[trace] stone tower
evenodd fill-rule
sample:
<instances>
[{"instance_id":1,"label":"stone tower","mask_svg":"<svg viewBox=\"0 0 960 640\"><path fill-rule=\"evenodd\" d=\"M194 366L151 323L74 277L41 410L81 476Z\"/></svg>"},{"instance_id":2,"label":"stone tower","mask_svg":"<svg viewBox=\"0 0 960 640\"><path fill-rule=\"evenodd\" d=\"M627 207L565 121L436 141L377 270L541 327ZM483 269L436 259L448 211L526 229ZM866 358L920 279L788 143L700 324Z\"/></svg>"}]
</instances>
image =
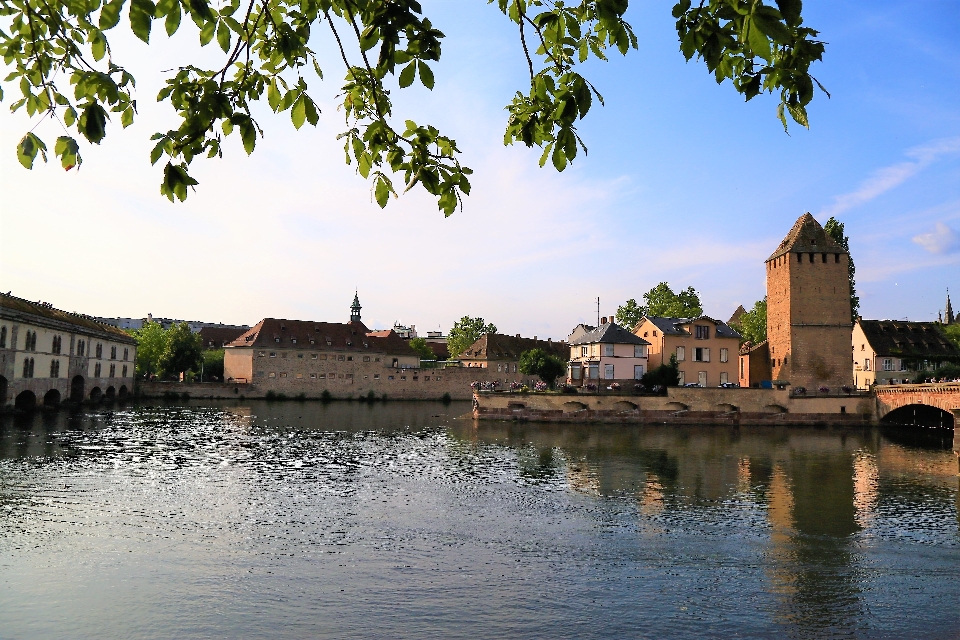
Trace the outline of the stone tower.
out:
<instances>
[{"instance_id":1,"label":"stone tower","mask_svg":"<svg viewBox=\"0 0 960 640\"><path fill-rule=\"evenodd\" d=\"M953 324L956 319L955 319L949 294L949 290L947 290L947 296L943 324L948 325Z\"/></svg>"},{"instance_id":2,"label":"stone tower","mask_svg":"<svg viewBox=\"0 0 960 640\"><path fill-rule=\"evenodd\" d=\"M350 308L351 309L350 322L361 322L361 317L360 313L361 309L361 306L359 301L357 292L355 292L355 296Z\"/></svg>"},{"instance_id":3,"label":"stone tower","mask_svg":"<svg viewBox=\"0 0 960 640\"><path fill-rule=\"evenodd\" d=\"M767 292L767 335L771 361L772 379L788 381L795 387L804 387L812 391L824 385L834 390L844 386L852 386L852 368L851 352L852 330L848 266L849 255L824 230L811 214L807 213L800 217L774 253L766 260Z\"/></svg>"}]
</instances>

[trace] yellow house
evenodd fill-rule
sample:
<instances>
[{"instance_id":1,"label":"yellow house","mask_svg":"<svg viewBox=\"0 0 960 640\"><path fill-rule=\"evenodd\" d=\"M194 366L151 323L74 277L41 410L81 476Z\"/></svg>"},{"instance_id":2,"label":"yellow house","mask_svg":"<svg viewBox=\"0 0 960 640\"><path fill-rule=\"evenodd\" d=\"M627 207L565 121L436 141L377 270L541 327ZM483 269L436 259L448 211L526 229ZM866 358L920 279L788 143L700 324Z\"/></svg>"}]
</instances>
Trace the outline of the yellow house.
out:
<instances>
[{"instance_id":1,"label":"yellow house","mask_svg":"<svg viewBox=\"0 0 960 640\"><path fill-rule=\"evenodd\" d=\"M635 326L633 333L650 342L648 366L652 369L669 362L671 354L679 361L680 385L694 383L704 387L738 382L739 377L738 359L740 335L725 323L706 316L695 318L677 318L646 316Z\"/></svg>"}]
</instances>

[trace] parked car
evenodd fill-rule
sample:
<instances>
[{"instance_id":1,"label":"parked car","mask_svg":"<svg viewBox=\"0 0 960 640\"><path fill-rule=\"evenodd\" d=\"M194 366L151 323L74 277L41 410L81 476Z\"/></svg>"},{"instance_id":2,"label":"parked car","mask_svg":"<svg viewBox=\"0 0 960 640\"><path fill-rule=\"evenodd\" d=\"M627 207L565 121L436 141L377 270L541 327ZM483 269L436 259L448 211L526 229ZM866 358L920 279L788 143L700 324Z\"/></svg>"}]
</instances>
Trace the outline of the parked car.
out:
<instances>
[{"instance_id":1,"label":"parked car","mask_svg":"<svg viewBox=\"0 0 960 640\"><path fill-rule=\"evenodd\" d=\"M683 387L688 388L699 388L701 385L698 383L687 383L683 385Z\"/></svg>"},{"instance_id":2,"label":"parked car","mask_svg":"<svg viewBox=\"0 0 960 640\"><path fill-rule=\"evenodd\" d=\"M721 388L738 388L741 386L737 383L727 382L726 383L722 383L718 386Z\"/></svg>"}]
</instances>

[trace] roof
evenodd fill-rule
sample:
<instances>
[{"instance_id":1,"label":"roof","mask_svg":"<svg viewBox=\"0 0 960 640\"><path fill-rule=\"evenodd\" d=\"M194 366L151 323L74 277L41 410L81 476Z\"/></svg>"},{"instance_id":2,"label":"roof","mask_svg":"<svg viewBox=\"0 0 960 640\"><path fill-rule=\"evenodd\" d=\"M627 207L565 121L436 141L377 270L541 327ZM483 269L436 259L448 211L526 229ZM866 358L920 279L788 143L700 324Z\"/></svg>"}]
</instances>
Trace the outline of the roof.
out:
<instances>
[{"instance_id":1,"label":"roof","mask_svg":"<svg viewBox=\"0 0 960 640\"><path fill-rule=\"evenodd\" d=\"M255 326L225 346L232 347L280 348L288 349L352 351L384 353L392 355L404 355L417 356L416 352L392 330L371 332L362 322L334 323L268 318L264 318Z\"/></svg>"},{"instance_id":2,"label":"roof","mask_svg":"<svg viewBox=\"0 0 960 640\"><path fill-rule=\"evenodd\" d=\"M766 261L769 261L792 252L800 253L807 252L847 253L834 239L827 234L817 220L808 212L799 217L791 230L780 244L777 249Z\"/></svg>"},{"instance_id":3,"label":"roof","mask_svg":"<svg viewBox=\"0 0 960 640\"><path fill-rule=\"evenodd\" d=\"M248 331L248 329L235 327L201 327L199 333L205 348L212 342L218 348L235 340Z\"/></svg>"},{"instance_id":4,"label":"roof","mask_svg":"<svg viewBox=\"0 0 960 640\"><path fill-rule=\"evenodd\" d=\"M738 322L741 316L745 315L747 313L745 309L742 305L739 305L737 309L733 313L727 322L728 326L734 324Z\"/></svg>"},{"instance_id":5,"label":"roof","mask_svg":"<svg viewBox=\"0 0 960 640\"><path fill-rule=\"evenodd\" d=\"M569 358L568 346L566 342L560 341L541 340L534 338L526 338L501 334L488 333L482 336L457 357L462 360L502 360L506 359L517 360L523 352L540 348L566 360Z\"/></svg>"},{"instance_id":6,"label":"roof","mask_svg":"<svg viewBox=\"0 0 960 640\"><path fill-rule=\"evenodd\" d=\"M716 337L721 338L735 338L739 340L742 336L738 332L722 321L716 320L707 316L701 316L694 318L679 318L648 316L644 316L644 319L649 321L660 329L664 335L673 335L688 336L692 333L684 327L698 321L707 321L714 324L716 328Z\"/></svg>"},{"instance_id":7,"label":"roof","mask_svg":"<svg viewBox=\"0 0 960 640\"><path fill-rule=\"evenodd\" d=\"M650 343L615 323L609 322L584 334L571 342L571 345L578 345L598 343L629 344L649 345Z\"/></svg>"},{"instance_id":8,"label":"roof","mask_svg":"<svg viewBox=\"0 0 960 640\"><path fill-rule=\"evenodd\" d=\"M67 323L83 329L109 335L110 339L127 343L136 344L136 340L129 334L116 326L105 324L92 318L92 317L57 309L47 303L32 302L7 294L0 293L0 309L8 310L38 316L52 320Z\"/></svg>"},{"instance_id":9,"label":"roof","mask_svg":"<svg viewBox=\"0 0 960 640\"><path fill-rule=\"evenodd\" d=\"M960 349L945 336L940 324L929 322L916 322L881 320L867 320L859 319L858 323L874 351L880 356L888 356L927 358L936 358L943 357L960 358Z\"/></svg>"},{"instance_id":10,"label":"roof","mask_svg":"<svg viewBox=\"0 0 960 640\"><path fill-rule=\"evenodd\" d=\"M739 351L739 355L763 355L759 352L767 353L769 349L768 341L764 340L763 342L753 345L749 342L744 343Z\"/></svg>"}]
</instances>

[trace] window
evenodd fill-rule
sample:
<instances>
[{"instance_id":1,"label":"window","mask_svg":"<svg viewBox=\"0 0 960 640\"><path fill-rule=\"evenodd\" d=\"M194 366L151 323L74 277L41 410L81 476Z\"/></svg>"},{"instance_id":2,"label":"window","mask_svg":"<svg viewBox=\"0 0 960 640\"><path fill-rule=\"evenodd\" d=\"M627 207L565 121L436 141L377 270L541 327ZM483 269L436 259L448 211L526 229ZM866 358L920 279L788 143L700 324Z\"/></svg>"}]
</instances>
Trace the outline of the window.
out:
<instances>
[{"instance_id":1,"label":"window","mask_svg":"<svg viewBox=\"0 0 960 640\"><path fill-rule=\"evenodd\" d=\"M276 352L270 352L269 357L274 358L278 355L277 354Z\"/></svg>"},{"instance_id":2,"label":"window","mask_svg":"<svg viewBox=\"0 0 960 640\"><path fill-rule=\"evenodd\" d=\"M102 358L103 348L102 343L97 343L96 347L95 356L98 359Z\"/></svg>"},{"instance_id":3,"label":"window","mask_svg":"<svg viewBox=\"0 0 960 640\"><path fill-rule=\"evenodd\" d=\"M379 380L380 378L380 374L374 374L374 378L375 380Z\"/></svg>"},{"instance_id":4,"label":"window","mask_svg":"<svg viewBox=\"0 0 960 640\"><path fill-rule=\"evenodd\" d=\"M678 361L684 361L685 359L685 347L681 346L678 346L676 352L676 356Z\"/></svg>"},{"instance_id":5,"label":"window","mask_svg":"<svg viewBox=\"0 0 960 640\"><path fill-rule=\"evenodd\" d=\"M498 373L501 372L502 372L502 365L500 364L498 364L497 369Z\"/></svg>"},{"instance_id":6,"label":"window","mask_svg":"<svg viewBox=\"0 0 960 640\"><path fill-rule=\"evenodd\" d=\"M419 377L415 375L411 377L415 381L416 381L420 378Z\"/></svg>"},{"instance_id":7,"label":"window","mask_svg":"<svg viewBox=\"0 0 960 640\"><path fill-rule=\"evenodd\" d=\"M349 361L353 361L353 356L347 356L346 360Z\"/></svg>"},{"instance_id":8,"label":"window","mask_svg":"<svg viewBox=\"0 0 960 640\"><path fill-rule=\"evenodd\" d=\"M710 327L705 325L695 325L695 339L709 339L710 335Z\"/></svg>"},{"instance_id":9,"label":"window","mask_svg":"<svg viewBox=\"0 0 960 640\"><path fill-rule=\"evenodd\" d=\"M327 374L321 373L317 375L319 379L325 379Z\"/></svg>"},{"instance_id":10,"label":"window","mask_svg":"<svg viewBox=\"0 0 960 640\"><path fill-rule=\"evenodd\" d=\"M315 379L317 378L317 374L315 373L311 373L310 376L311 379Z\"/></svg>"},{"instance_id":11,"label":"window","mask_svg":"<svg viewBox=\"0 0 960 640\"><path fill-rule=\"evenodd\" d=\"M0 328L0 348L6 348L7 336L7 329L5 325Z\"/></svg>"},{"instance_id":12,"label":"window","mask_svg":"<svg viewBox=\"0 0 960 640\"><path fill-rule=\"evenodd\" d=\"M614 356L614 344L603 344L603 356Z\"/></svg>"},{"instance_id":13,"label":"window","mask_svg":"<svg viewBox=\"0 0 960 640\"><path fill-rule=\"evenodd\" d=\"M870 359L868 358L864 360L864 370L866 371L870 371L871 369L870 363Z\"/></svg>"},{"instance_id":14,"label":"window","mask_svg":"<svg viewBox=\"0 0 960 640\"><path fill-rule=\"evenodd\" d=\"M893 363L893 359L889 358L885 358L882 362L882 367L884 371L893 371L894 369Z\"/></svg>"},{"instance_id":15,"label":"window","mask_svg":"<svg viewBox=\"0 0 960 640\"><path fill-rule=\"evenodd\" d=\"M280 374L280 378L285 378L287 377L287 373L285 372L281 372Z\"/></svg>"},{"instance_id":16,"label":"window","mask_svg":"<svg viewBox=\"0 0 960 640\"><path fill-rule=\"evenodd\" d=\"M111 360L115 360L117 356L117 347L115 346L111 346L110 354L110 358Z\"/></svg>"},{"instance_id":17,"label":"window","mask_svg":"<svg viewBox=\"0 0 960 640\"><path fill-rule=\"evenodd\" d=\"M26 358L23 362L23 369L22 378L34 378L34 358Z\"/></svg>"},{"instance_id":18,"label":"window","mask_svg":"<svg viewBox=\"0 0 960 640\"><path fill-rule=\"evenodd\" d=\"M643 377L644 373L644 369L643 365L634 365L634 379L639 380Z\"/></svg>"},{"instance_id":19,"label":"window","mask_svg":"<svg viewBox=\"0 0 960 640\"><path fill-rule=\"evenodd\" d=\"M109 377L111 378L115 377L116 368L116 364L110 364L109 369Z\"/></svg>"},{"instance_id":20,"label":"window","mask_svg":"<svg viewBox=\"0 0 960 640\"><path fill-rule=\"evenodd\" d=\"M720 375L720 384L727 384L729 381L729 377L727 372L721 372Z\"/></svg>"},{"instance_id":21,"label":"window","mask_svg":"<svg viewBox=\"0 0 960 640\"><path fill-rule=\"evenodd\" d=\"M681 370L678 373L679 379L678 384L682 387L685 383L685 372Z\"/></svg>"},{"instance_id":22,"label":"window","mask_svg":"<svg viewBox=\"0 0 960 640\"><path fill-rule=\"evenodd\" d=\"M581 367L578 365L573 365L571 368L571 378L574 380L579 380L581 377Z\"/></svg>"},{"instance_id":23,"label":"window","mask_svg":"<svg viewBox=\"0 0 960 640\"><path fill-rule=\"evenodd\" d=\"M658 331L656 330L653 331L653 336L656 337L658 336Z\"/></svg>"},{"instance_id":24,"label":"window","mask_svg":"<svg viewBox=\"0 0 960 640\"><path fill-rule=\"evenodd\" d=\"M380 357L375 357L374 361L376 362L380 362L381 361Z\"/></svg>"},{"instance_id":25,"label":"window","mask_svg":"<svg viewBox=\"0 0 960 640\"><path fill-rule=\"evenodd\" d=\"M589 365L588 370L588 375L590 379L599 379L599 368L598 364L594 363Z\"/></svg>"},{"instance_id":26,"label":"window","mask_svg":"<svg viewBox=\"0 0 960 640\"><path fill-rule=\"evenodd\" d=\"M642 358L647 357L646 349L646 345L634 345L634 358Z\"/></svg>"},{"instance_id":27,"label":"window","mask_svg":"<svg viewBox=\"0 0 960 640\"><path fill-rule=\"evenodd\" d=\"M276 373L274 372L270 372L268 376L270 378L276 378Z\"/></svg>"},{"instance_id":28,"label":"window","mask_svg":"<svg viewBox=\"0 0 960 640\"><path fill-rule=\"evenodd\" d=\"M59 378L59 372L60 364L59 360L52 360L50 364L50 378Z\"/></svg>"},{"instance_id":29,"label":"window","mask_svg":"<svg viewBox=\"0 0 960 640\"><path fill-rule=\"evenodd\" d=\"M614 379L614 365L610 364L606 364L608 365L604 365L604 379Z\"/></svg>"},{"instance_id":30,"label":"window","mask_svg":"<svg viewBox=\"0 0 960 640\"><path fill-rule=\"evenodd\" d=\"M424 381L428 381L430 380L430 376L424 376Z\"/></svg>"},{"instance_id":31,"label":"window","mask_svg":"<svg viewBox=\"0 0 960 640\"><path fill-rule=\"evenodd\" d=\"M720 362L724 363L728 362L728 348L721 348L720 351Z\"/></svg>"},{"instance_id":32,"label":"window","mask_svg":"<svg viewBox=\"0 0 960 640\"><path fill-rule=\"evenodd\" d=\"M85 340L79 340L77 346L77 355L80 356L84 356L85 354Z\"/></svg>"},{"instance_id":33,"label":"window","mask_svg":"<svg viewBox=\"0 0 960 640\"><path fill-rule=\"evenodd\" d=\"M644 338L648 337L648 332L644 332L643 335Z\"/></svg>"},{"instance_id":34,"label":"window","mask_svg":"<svg viewBox=\"0 0 960 640\"><path fill-rule=\"evenodd\" d=\"M275 342L278 343L280 343L281 340L278 336L276 339L275 337Z\"/></svg>"},{"instance_id":35,"label":"window","mask_svg":"<svg viewBox=\"0 0 960 640\"><path fill-rule=\"evenodd\" d=\"M290 341L294 344L296 344L298 339L294 338Z\"/></svg>"},{"instance_id":36,"label":"window","mask_svg":"<svg viewBox=\"0 0 960 640\"><path fill-rule=\"evenodd\" d=\"M710 348L693 348L693 361L698 362L710 362Z\"/></svg>"},{"instance_id":37,"label":"window","mask_svg":"<svg viewBox=\"0 0 960 640\"><path fill-rule=\"evenodd\" d=\"M94 377L97 378L101 377L101 366L103 366L99 363L96 363L94 367Z\"/></svg>"},{"instance_id":38,"label":"window","mask_svg":"<svg viewBox=\"0 0 960 640\"><path fill-rule=\"evenodd\" d=\"M517 364L513 364L513 373L517 373Z\"/></svg>"},{"instance_id":39,"label":"window","mask_svg":"<svg viewBox=\"0 0 960 640\"><path fill-rule=\"evenodd\" d=\"M319 356L319 360L327 360L327 355L325 354L320 354Z\"/></svg>"},{"instance_id":40,"label":"window","mask_svg":"<svg viewBox=\"0 0 960 640\"><path fill-rule=\"evenodd\" d=\"M740 358L740 377L743 378L744 376L744 362L745 358Z\"/></svg>"},{"instance_id":41,"label":"window","mask_svg":"<svg viewBox=\"0 0 960 640\"><path fill-rule=\"evenodd\" d=\"M394 380L395 379L393 375L392 375L388 376L389 381L390 380Z\"/></svg>"},{"instance_id":42,"label":"window","mask_svg":"<svg viewBox=\"0 0 960 640\"><path fill-rule=\"evenodd\" d=\"M311 355L311 359L315 359L314 360L318 359L318 354L314 354L316 353L312 354Z\"/></svg>"},{"instance_id":43,"label":"window","mask_svg":"<svg viewBox=\"0 0 960 640\"><path fill-rule=\"evenodd\" d=\"M128 369L127 365L123 365L122 370L122 377L125 378L127 377L128 373Z\"/></svg>"},{"instance_id":44,"label":"window","mask_svg":"<svg viewBox=\"0 0 960 640\"><path fill-rule=\"evenodd\" d=\"M406 376L400 376L400 379L401 381L406 380Z\"/></svg>"},{"instance_id":45,"label":"window","mask_svg":"<svg viewBox=\"0 0 960 640\"><path fill-rule=\"evenodd\" d=\"M900 360L900 366L899 370L902 371L906 371L907 369L907 364L905 360L901 359Z\"/></svg>"},{"instance_id":46,"label":"window","mask_svg":"<svg viewBox=\"0 0 960 640\"><path fill-rule=\"evenodd\" d=\"M259 351L258 353L258 357L264 357L266 356L266 352L262 351Z\"/></svg>"},{"instance_id":47,"label":"window","mask_svg":"<svg viewBox=\"0 0 960 640\"><path fill-rule=\"evenodd\" d=\"M62 350L62 336L54 336L52 340L52 347L51 352L55 354L60 354Z\"/></svg>"},{"instance_id":48,"label":"window","mask_svg":"<svg viewBox=\"0 0 960 640\"><path fill-rule=\"evenodd\" d=\"M371 359L370 356L363 356L363 362L370 362Z\"/></svg>"},{"instance_id":49,"label":"window","mask_svg":"<svg viewBox=\"0 0 960 640\"><path fill-rule=\"evenodd\" d=\"M587 346L583 346L582 348L581 346L581 356L588 356L588 348Z\"/></svg>"},{"instance_id":50,"label":"window","mask_svg":"<svg viewBox=\"0 0 960 640\"><path fill-rule=\"evenodd\" d=\"M341 355L337 356L337 358L338 361L343 361L345 360L345 356L344 355Z\"/></svg>"},{"instance_id":51,"label":"window","mask_svg":"<svg viewBox=\"0 0 960 640\"><path fill-rule=\"evenodd\" d=\"M128 348L124 348L124 354L123 359L124 361L128 361L129 359L129 350Z\"/></svg>"},{"instance_id":52,"label":"window","mask_svg":"<svg viewBox=\"0 0 960 640\"><path fill-rule=\"evenodd\" d=\"M301 379L303 378L303 374L301 373L297 373L296 376L297 379Z\"/></svg>"}]
</instances>

